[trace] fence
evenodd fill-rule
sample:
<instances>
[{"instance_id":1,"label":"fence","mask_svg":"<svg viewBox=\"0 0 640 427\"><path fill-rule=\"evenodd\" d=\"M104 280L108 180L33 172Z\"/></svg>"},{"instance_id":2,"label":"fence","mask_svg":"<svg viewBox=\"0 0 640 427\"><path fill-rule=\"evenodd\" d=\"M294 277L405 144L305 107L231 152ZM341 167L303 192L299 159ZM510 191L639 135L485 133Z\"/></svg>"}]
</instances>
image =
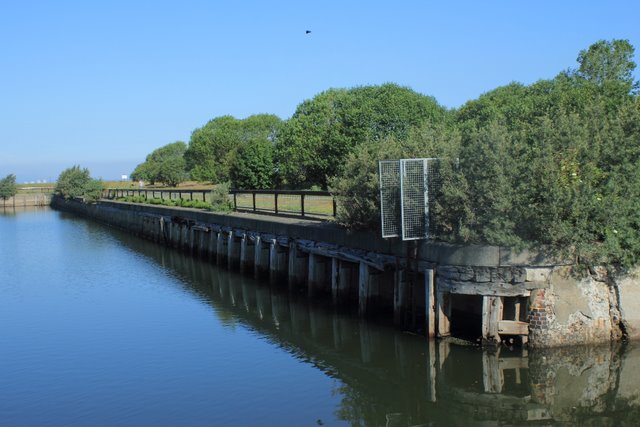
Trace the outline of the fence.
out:
<instances>
[{"instance_id":1,"label":"fence","mask_svg":"<svg viewBox=\"0 0 640 427\"><path fill-rule=\"evenodd\" d=\"M236 211L308 217L336 217L336 202L331 193L323 191L271 190L232 190L228 193ZM147 189L113 189L105 189L104 197L112 199L130 196L138 196L146 198L157 198L171 200L183 199L211 202L211 190L196 190L192 189L184 190L175 189L171 190Z\"/></svg>"}]
</instances>

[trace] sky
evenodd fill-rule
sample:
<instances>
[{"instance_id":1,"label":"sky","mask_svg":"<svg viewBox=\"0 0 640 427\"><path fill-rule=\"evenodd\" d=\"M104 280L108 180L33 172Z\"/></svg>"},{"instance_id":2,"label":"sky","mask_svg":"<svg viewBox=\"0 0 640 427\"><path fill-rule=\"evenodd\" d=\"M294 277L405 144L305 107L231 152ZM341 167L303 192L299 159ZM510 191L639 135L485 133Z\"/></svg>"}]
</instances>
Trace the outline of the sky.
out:
<instances>
[{"instance_id":1,"label":"sky","mask_svg":"<svg viewBox=\"0 0 640 427\"><path fill-rule=\"evenodd\" d=\"M154 149L179 140L188 142L192 131L222 114L242 118L266 112L287 120L301 102L325 90L393 82L432 97L447 108L457 108L481 94L514 81L526 84L556 76L561 71L576 67L578 53L598 40L627 39L636 47L635 63L640 63L640 4L637 0L577 1L432 1L428 0L362 1L249 1L183 0L179 1L97 0L18 1L0 0L0 178L12 172L20 183L41 180L54 181L63 169L76 165L89 168L93 177L111 180L129 174Z\"/></svg>"}]
</instances>

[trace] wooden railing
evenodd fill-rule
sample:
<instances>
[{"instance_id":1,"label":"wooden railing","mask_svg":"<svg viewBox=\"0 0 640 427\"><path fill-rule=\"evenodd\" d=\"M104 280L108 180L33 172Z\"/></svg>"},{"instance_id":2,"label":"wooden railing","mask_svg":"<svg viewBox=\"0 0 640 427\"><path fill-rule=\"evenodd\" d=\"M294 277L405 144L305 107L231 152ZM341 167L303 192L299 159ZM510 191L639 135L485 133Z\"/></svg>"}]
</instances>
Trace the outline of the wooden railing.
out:
<instances>
[{"instance_id":1,"label":"wooden railing","mask_svg":"<svg viewBox=\"0 0 640 427\"><path fill-rule=\"evenodd\" d=\"M233 198L234 209L240 211L246 211L268 213L279 215L313 216L324 217L335 217L336 213L336 202L331 193L324 191L275 190L231 190L230 193Z\"/></svg>"},{"instance_id":2,"label":"wooden railing","mask_svg":"<svg viewBox=\"0 0 640 427\"><path fill-rule=\"evenodd\" d=\"M324 191L272 190L240 190L234 189L229 192L234 210L248 212L307 217L336 217L336 202L331 193ZM112 188L104 190L103 198L113 199L131 196L138 196L146 198L195 200L211 202L211 190L187 189L183 190L177 189L166 190L162 189L124 189Z\"/></svg>"}]
</instances>

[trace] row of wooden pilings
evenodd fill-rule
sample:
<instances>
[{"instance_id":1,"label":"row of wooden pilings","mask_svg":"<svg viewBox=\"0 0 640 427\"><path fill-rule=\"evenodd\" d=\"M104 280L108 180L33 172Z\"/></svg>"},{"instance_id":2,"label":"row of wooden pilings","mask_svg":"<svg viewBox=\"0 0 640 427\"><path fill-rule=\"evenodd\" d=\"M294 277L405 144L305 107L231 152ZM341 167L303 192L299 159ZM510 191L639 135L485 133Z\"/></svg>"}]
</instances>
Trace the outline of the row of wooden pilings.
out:
<instances>
[{"instance_id":1,"label":"row of wooden pilings","mask_svg":"<svg viewBox=\"0 0 640 427\"><path fill-rule=\"evenodd\" d=\"M305 293L310 298L327 300L338 306L355 310L361 315L371 315L392 314L396 324L414 327L420 323L424 324L425 294L424 287L415 284L424 281L424 275L411 274L393 257L359 251L306 240L209 224L197 223L190 219L149 214L130 214L127 223L143 237L193 254L210 260L218 265L262 278L267 278L273 283L287 285L291 291Z\"/></svg>"}]
</instances>

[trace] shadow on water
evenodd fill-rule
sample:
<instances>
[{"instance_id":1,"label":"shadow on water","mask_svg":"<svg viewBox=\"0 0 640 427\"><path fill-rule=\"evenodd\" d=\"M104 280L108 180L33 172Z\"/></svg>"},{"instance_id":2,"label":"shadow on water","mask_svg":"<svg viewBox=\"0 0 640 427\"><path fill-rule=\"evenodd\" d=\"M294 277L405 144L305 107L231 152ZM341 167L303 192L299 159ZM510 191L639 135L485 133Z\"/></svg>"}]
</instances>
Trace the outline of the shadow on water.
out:
<instances>
[{"instance_id":1,"label":"shadow on water","mask_svg":"<svg viewBox=\"0 0 640 427\"><path fill-rule=\"evenodd\" d=\"M530 351L505 347L489 350L442 341L437 342L402 332L388 325L372 323L289 294L285 283L266 283L231 271L220 269L210 263L112 229L112 236L129 249L152 260L181 278L186 289L211 306L222 324L231 327L242 325L301 360L313 365L341 383L333 392L342 399L335 416L354 425L398 426L413 425L486 425L537 424L636 425L640 412L640 350L629 346L578 347ZM89 232L104 233L103 225L85 222ZM76 216L63 214L62 219L77 220Z\"/></svg>"}]
</instances>

